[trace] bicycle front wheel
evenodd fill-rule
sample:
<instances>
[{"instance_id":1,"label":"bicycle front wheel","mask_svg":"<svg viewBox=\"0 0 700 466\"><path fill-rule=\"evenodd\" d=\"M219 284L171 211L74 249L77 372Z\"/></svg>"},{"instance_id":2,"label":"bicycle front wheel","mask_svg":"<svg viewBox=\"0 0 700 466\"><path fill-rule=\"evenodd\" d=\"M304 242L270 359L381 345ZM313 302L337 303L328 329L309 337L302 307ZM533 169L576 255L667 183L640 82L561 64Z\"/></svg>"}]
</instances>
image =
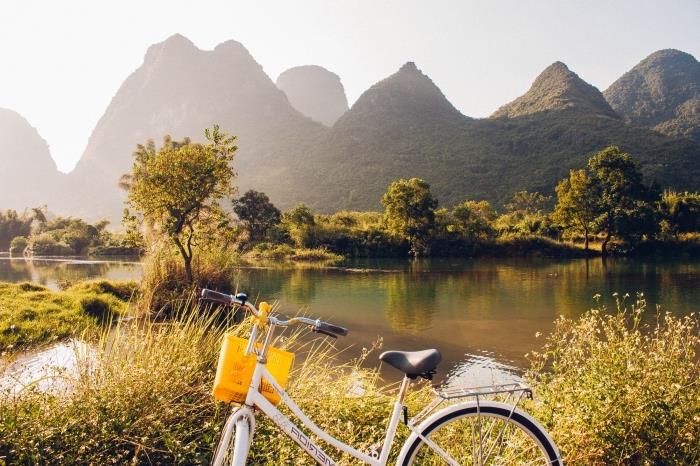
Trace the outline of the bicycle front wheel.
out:
<instances>
[{"instance_id":1,"label":"bicycle front wheel","mask_svg":"<svg viewBox=\"0 0 700 466\"><path fill-rule=\"evenodd\" d=\"M422 429L421 434L426 440L417 437L407 450L402 465L430 466L434 465L487 466L508 466L550 465L563 466L557 448L544 429L535 420L525 413L502 403L483 402L478 406L474 403L470 403L446 413Z\"/></svg>"}]
</instances>

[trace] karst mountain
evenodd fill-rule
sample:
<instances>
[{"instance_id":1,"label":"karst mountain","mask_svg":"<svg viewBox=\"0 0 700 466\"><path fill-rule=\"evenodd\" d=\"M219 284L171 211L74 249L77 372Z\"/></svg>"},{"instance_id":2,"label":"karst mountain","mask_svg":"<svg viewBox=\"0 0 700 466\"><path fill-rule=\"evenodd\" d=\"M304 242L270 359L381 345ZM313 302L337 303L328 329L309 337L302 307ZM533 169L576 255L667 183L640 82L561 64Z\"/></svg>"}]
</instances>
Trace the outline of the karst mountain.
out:
<instances>
[{"instance_id":1,"label":"karst mountain","mask_svg":"<svg viewBox=\"0 0 700 466\"><path fill-rule=\"evenodd\" d=\"M613 83L604 93L612 108L628 122L632 124L652 129L667 135L693 138L700 142L700 64L692 55L673 49L659 50L650 55Z\"/></svg>"},{"instance_id":2,"label":"karst mountain","mask_svg":"<svg viewBox=\"0 0 700 466\"><path fill-rule=\"evenodd\" d=\"M242 44L229 40L210 50L202 50L180 34L148 48L141 66L125 79L95 127L75 170L65 176L57 171L45 142L25 120L13 112L0 110L0 165L3 182L0 186L0 209L48 205L53 212L95 219L104 217L119 222L126 194L118 188L118 179L130 170L134 147L153 138L158 144L165 135L203 140L203 129L215 124L238 137L239 150L234 161L239 191L254 189L265 192L283 210L303 201L319 212L381 208L380 199L390 182L401 177L419 177L428 181L442 205L449 206L467 199L488 199L499 209L517 190L536 190L549 194L569 169L582 167L591 154L613 143L632 153L648 180L676 189L700 190L700 148L697 117L698 61L683 52L663 50L652 54L614 83L603 94L560 61L541 71L525 94L499 108L490 118L474 119L459 113L421 66L410 61L365 91L349 109L340 78L331 71L315 66L293 67L273 82Z\"/></svg>"},{"instance_id":3,"label":"karst mountain","mask_svg":"<svg viewBox=\"0 0 700 466\"><path fill-rule=\"evenodd\" d=\"M56 165L50 154L48 144L29 123L25 118L12 110L0 108L0 210L13 209L21 211L28 207L40 206L47 203L52 197L53 192L62 186L63 176L57 169Z\"/></svg>"},{"instance_id":4,"label":"karst mountain","mask_svg":"<svg viewBox=\"0 0 700 466\"><path fill-rule=\"evenodd\" d=\"M344 88L338 75L322 67L314 65L307 65L292 68L280 74L276 81L277 87L286 94L292 106L302 114L329 127L333 125L348 109L348 104Z\"/></svg>"}]
</instances>

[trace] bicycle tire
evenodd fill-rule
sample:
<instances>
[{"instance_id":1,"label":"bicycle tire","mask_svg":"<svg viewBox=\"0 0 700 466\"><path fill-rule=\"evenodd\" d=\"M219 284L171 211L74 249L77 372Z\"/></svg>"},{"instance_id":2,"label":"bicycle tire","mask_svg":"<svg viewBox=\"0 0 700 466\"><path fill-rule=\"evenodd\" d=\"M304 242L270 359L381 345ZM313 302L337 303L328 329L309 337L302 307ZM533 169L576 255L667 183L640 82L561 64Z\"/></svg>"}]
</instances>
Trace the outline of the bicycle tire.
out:
<instances>
[{"instance_id":1,"label":"bicycle tire","mask_svg":"<svg viewBox=\"0 0 700 466\"><path fill-rule=\"evenodd\" d=\"M505 432L509 425L528 437L538 449L542 456L542 461L535 463L528 461L521 464L543 464L555 466L564 466L557 448L544 429L533 418L521 411L499 403L490 403L486 402L478 406L474 403L449 412L435 420L421 430L421 435L429 440L433 441L443 449L434 436L449 425L466 418L496 419L501 421L507 426L503 428ZM430 457L421 456L421 452L428 453L433 451L420 437L416 437L404 456L402 466L423 466L431 464L445 464L445 460L433 461ZM481 466L487 466L491 464L520 464L510 459L506 459L499 462L487 463L472 461L466 461L467 465L479 464ZM473 450L470 456L474 457Z\"/></svg>"}]
</instances>

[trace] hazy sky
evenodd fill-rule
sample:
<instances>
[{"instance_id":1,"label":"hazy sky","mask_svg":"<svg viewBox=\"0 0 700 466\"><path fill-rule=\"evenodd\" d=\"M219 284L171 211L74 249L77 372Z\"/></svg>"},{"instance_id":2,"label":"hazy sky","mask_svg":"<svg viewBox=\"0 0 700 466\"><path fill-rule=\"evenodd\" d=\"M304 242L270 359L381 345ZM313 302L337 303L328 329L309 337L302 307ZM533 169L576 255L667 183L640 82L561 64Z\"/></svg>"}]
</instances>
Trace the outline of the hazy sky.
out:
<instances>
[{"instance_id":1,"label":"hazy sky","mask_svg":"<svg viewBox=\"0 0 700 466\"><path fill-rule=\"evenodd\" d=\"M229 38L242 42L273 80L284 70L295 65L318 64L340 75L351 105L368 86L396 71L405 61L413 61L439 86L455 106L468 116L483 117L527 90L535 76L553 61L561 60L584 79L602 90L648 54L661 48L678 48L700 58L700 0L618 1L499 1L319 0L243 1L121 0L117 1L75 0L0 0L0 106L20 112L45 138L61 171L71 170L83 152L90 133L123 80L141 64L147 47L179 31L206 50Z\"/></svg>"}]
</instances>

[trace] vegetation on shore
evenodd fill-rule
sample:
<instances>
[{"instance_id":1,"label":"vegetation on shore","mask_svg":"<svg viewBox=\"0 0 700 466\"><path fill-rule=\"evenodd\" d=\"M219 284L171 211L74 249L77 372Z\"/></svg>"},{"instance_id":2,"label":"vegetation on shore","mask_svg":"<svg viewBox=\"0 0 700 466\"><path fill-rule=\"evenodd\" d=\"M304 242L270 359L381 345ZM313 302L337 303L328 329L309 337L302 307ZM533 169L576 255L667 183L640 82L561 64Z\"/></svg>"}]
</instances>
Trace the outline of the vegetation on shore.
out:
<instances>
[{"instance_id":1,"label":"vegetation on shore","mask_svg":"<svg viewBox=\"0 0 700 466\"><path fill-rule=\"evenodd\" d=\"M14 352L29 346L48 343L79 334L86 330L94 330L99 323L107 321L127 311L127 304L137 292L138 284L131 282L113 282L98 280L73 285L62 291L52 291L42 286L30 283L22 283L16 284L0 283L0 354L6 352Z\"/></svg>"},{"instance_id":2,"label":"vegetation on shore","mask_svg":"<svg viewBox=\"0 0 700 466\"><path fill-rule=\"evenodd\" d=\"M164 325L148 324L144 327L123 322L98 344L97 361L83 361L71 393L59 395L27 390L15 397L0 396L0 458L10 465L122 463L150 465L183 464L208 464L229 408L210 397L215 364L223 328L217 325L216 312L208 317L197 309ZM576 320L561 318L541 351L532 354L532 367L528 375L535 391L535 400L526 407L548 427L569 465L694 464L698 459L700 402L697 396L700 372L696 362L700 345L697 317L678 318L662 313L654 323L640 301L609 316L602 308ZM318 424L340 439L363 448L381 440L396 385L380 379L370 351L357 361L338 364L338 351L325 340L308 343L287 333L274 344L294 350L298 357L288 391ZM286 439L269 421L258 420L251 465L311 464L290 440ZM409 411L414 412L431 397L427 386L418 387L408 399ZM247 321L232 330L245 335L250 327ZM398 442L407 434L400 428Z\"/></svg>"},{"instance_id":3,"label":"vegetation on shore","mask_svg":"<svg viewBox=\"0 0 700 466\"><path fill-rule=\"evenodd\" d=\"M28 212L18 213L12 209L0 214L0 251L9 251L12 256L30 255L35 256L64 256L87 255L104 256L127 255L141 255L144 250L143 237L128 228L126 233L111 233L106 228L110 222L102 221L90 224L81 219L69 217L49 217L45 207L32 209ZM124 220L128 227L129 219Z\"/></svg>"},{"instance_id":4,"label":"vegetation on shore","mask_svg":"<svg viewBox=\"0 0 700 466\"><path fill-rule=\"evenodd\" d=\"M576 319L560 317L542 349L529 355L532 365L528 376L535 388L534 414L549 429L564 455L565 464L591 465L697 464L700 460L700 368L697 363L700 353L700 322L695 314L680 318L658 310L655 315L649 315L642 295L634 303L626 304L624 298L617 298L617 310L610 315L603 305Z\"/></svg>"}]
</instances>

